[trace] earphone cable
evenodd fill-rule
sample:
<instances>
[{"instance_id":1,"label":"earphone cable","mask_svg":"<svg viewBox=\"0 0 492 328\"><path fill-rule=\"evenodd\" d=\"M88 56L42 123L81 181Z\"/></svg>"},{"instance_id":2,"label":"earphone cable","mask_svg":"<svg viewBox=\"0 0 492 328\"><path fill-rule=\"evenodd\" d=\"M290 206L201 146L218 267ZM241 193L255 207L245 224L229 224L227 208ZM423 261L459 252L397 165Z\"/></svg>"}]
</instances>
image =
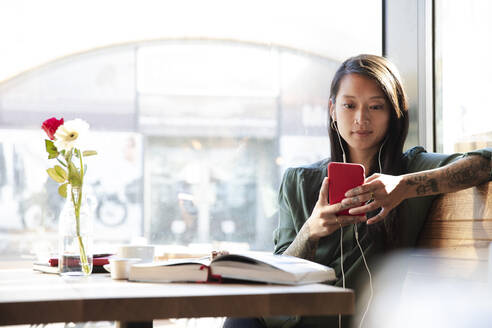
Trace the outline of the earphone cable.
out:
<instances>
[{"instance_id":1,"label":"earphone cable","mask_svg":"<svg viewBox=\"0 0 492 328\"><path fill-rule=\"evenodd\" d=\"M365 318L368 312L373 299L374 291L372 280L372 276L368 265L361 245L359 241L358 234L357 224L354 224L354 229L356 241L361 253L365 267L368 273L369 278L370 290L370 294L369 299L367 305L360 322L358 327L362 327ZM345 289L345 278L343 262L343 228L344 227L340 226L340 258L342 278L342 285ZM342 152L343 156L343 162L347 164L346 156L341 139L341 137L336 124L334 125ZM378 157L379 173L382 173L381 156L382 149L387 140L386 137L381 145L378 153ZM339 314L339 328L341 328L341 314Z\"/></svg>"}]
</instances>

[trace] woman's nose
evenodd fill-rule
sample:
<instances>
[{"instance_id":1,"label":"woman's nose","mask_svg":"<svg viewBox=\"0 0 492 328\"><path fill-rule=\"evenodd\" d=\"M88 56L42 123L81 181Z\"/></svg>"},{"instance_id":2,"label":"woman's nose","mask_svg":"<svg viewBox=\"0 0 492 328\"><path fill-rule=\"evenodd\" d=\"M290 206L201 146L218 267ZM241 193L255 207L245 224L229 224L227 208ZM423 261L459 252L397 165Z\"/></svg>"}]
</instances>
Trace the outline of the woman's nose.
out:
<instances>
[{"instance_id":1,"label":"woman's nose","mask_svg":"<svg viewBox=\"0 0 492 328\"><path fill-rule=\"evenodd\" d=\"M370 118L369 115L369 111L365 108L359 108L359 109L356 113L355 118L355 122L358 124L369 122Z\"/></svg>"}]
</instances>

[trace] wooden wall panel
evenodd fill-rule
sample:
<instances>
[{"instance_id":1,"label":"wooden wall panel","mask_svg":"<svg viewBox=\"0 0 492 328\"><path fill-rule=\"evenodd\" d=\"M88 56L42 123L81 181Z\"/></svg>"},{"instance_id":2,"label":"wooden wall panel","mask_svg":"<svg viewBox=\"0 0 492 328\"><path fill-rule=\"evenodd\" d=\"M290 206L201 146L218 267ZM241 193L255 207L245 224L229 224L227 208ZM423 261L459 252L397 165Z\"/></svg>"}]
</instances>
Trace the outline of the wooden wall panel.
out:
<instances>
[{"instance_id":1,"label":"wooden wall panel","mask_svg":"<svg viewBox=\"0 0 492 328\"><path fill-rule=\"evenodd\" d=\"M465 240L492 241L492 220L465 220L459 221L431 221L426 223L420 237L422 239L446 239Z\"/></svg>"},{"instance_id":2,"label":"wooden wall panel","mask_svg":"<svg viewBox=\"0 0 492 328\"><path fill-rule=\"evenodd\" d=\"M492 181L478 186L452 193L444 194L437 198L430 210L427 221L441 220L454 221L487 219L492 220Z\"/></svg>"},{"instance_id":3,"label":"wooden wall panel","mask_svg":"<svg viewBox=\"0 0 492 328\"><path fill-rule=\"evenodd\" d=\"M442 195L437 198L431 208L426 222L421 233L418 245L420 249L413 256L414 265L412 270L414 274L418 274L445 277L450 277L482 281L486 280L489 255L489 246L492 241L492 181L476 187L452 193Z\"/></svg>"}]
</instances>

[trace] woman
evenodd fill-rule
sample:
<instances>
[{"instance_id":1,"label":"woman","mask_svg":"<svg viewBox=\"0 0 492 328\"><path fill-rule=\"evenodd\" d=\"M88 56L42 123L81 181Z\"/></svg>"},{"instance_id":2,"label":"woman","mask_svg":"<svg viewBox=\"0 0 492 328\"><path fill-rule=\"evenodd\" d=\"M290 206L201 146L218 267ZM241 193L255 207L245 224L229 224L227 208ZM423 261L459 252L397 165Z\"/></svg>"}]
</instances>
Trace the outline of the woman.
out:
<instances>
[{"instance_id":1,"label":"woman","mask_svg":"<svg viewBox=\"0 0 492 328\"><path fill-rule=\"evenodd\" d=\"M331 158L303 167L287 169L279 191L279 224L274 237L275 253L296 256L327 265L335 269L339 278L334 285L354 288L358 304L355 312L362 313L368 301L358 293L369 282L364 260L371 264L386 251L398 248L414 246L430 206L436 195L468 188L491 179L491 148L465 154L444 155L427 153L421 146L402 153L408 129L408 107L405 93L397 70L389 61L382 57L371 55L361 55L347 59L337 71L332 82L329 103L329 133L331 145ZM326 176L327 165L330 161L343 162L345 158L346 162L363 164L367 178L364 184L347 192L346 197L341 203L330 205L328 198L328 180ZM278 327L310 326L338 327L339 317L327 317L283 318L277 317L253 320L261 326ZM348 208L351 216L336 216L337 212ZM343 326L350 326L348 318L341 321ZM343 273L341 269L341 250L343 246ZM227 320L225 326L233 327L233 320Z\"/></svg>"}]
</instances>

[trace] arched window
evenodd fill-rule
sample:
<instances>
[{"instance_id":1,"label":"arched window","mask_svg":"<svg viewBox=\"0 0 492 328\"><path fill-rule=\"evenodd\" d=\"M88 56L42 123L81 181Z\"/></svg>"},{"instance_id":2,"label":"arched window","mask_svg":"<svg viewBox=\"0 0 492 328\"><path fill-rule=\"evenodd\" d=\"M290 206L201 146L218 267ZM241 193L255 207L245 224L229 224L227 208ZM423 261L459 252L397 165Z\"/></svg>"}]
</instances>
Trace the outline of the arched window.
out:
<instances>
[{"instance_id":1,"label":"arched window","mask_svg":"<svg viewBox=\"0 0 492 328\"><path fill-rule=\"evenodd\" d=\"M339 62L293 49L283 47L226 40L157 40L101 49L67 57L21 75L0 85L0 123L2 138L0 160L9 163L5 167L2 206L8 207L10 222L2 228L11 231L37 231L42 227L55 248L57 215L63 200L56 195L56 185L50 181L44 171L48 164L44 159L43 136L38 125L48 117L82 118L91 124L92 142L100 155L90 159L87 180L95 206L97 239L102 243L123 243L142 237L154 244L209 245L226 242L245 248L270 249L272 232L277 223L276 210L276 195L280 178L285 167L307 163L326 157L330 150L326 133L326 108L330 81ZM26 237L25 248L32 247Z\"/></svg>"}]
</instances>

